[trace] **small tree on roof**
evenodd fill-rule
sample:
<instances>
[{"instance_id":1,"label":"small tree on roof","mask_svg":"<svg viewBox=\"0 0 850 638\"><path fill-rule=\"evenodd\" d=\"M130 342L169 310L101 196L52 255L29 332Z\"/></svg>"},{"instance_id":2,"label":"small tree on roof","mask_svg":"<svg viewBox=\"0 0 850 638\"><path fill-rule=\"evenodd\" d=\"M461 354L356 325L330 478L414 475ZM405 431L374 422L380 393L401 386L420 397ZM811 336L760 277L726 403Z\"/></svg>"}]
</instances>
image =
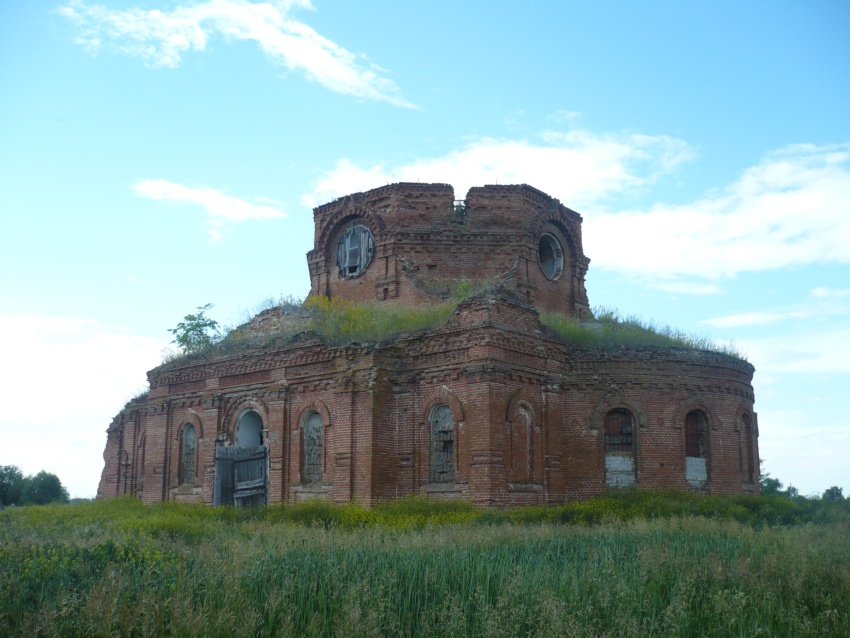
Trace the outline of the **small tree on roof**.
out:
<instances>
[{"instance_id":1,"label":"small tree on roof","mask_svg":"<svg viewBox=\"0 0 850 638\"><path fill-rule=\"evenodd\" d=\"M186 315L180 323L173 329L168 329L174 336L172 343L177 344L186 354L200 351L209 348L220 340L221 336L218 322L206 316L205 313L212 308L213 304L209 303L197 308L197 313Z\"/></svg>"}]
</instances>

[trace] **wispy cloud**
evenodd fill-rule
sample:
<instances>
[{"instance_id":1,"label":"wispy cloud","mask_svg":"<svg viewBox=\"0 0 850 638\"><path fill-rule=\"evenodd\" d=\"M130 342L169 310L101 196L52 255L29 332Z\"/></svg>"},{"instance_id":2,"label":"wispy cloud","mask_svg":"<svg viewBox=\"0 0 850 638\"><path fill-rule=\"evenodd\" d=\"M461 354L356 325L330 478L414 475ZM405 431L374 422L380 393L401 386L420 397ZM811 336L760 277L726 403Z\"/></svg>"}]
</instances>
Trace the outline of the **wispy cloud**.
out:
<instances>
[{"instance_id":1,"label":"wispy cloud","mask_svg":"<svg viewBox=\"0 0 850 638\"><path fill-rule=\"evenodd\" d=\"M301 200L313 207L345 194L399 181L452 183L459 198L472 186L496 183L529 183L558 198L585 215L584 247L595 267L621 272L650 281L655 287L679 294L714 294L720 291L716 281L741 273L818 263L850 264L850 213L850 144L828 146L794 145L769 154L758 165L748 168L731 185L692 203L678 205L658 204L649 209L612 212L617 196L651 184L694 156L686 142L665 136L625 134L598 135L582 129L568 132L546 131L536 141L481 138L445 155L396 165L385 163L361 165L343 157ZM824 289L815 294L841 296L842 292Z\"/></svg>"},{"instance_id":2,"label":"wispy cloud","mask_svg":"<svg viewBox=\"0 0 850 638\"><path fill-rule=\"evenodd\" d=\"M841 299L850 297L850 289L832 289L825 287L817 287L811 291L811 296L822 299Z\"/></svg>"},{"instance_id":3,"label":"wispy cloud","mask_svg":"<svg viewBox=\"0 0 850 638\"><path fill-rule=\"evenodd\" d=\"M718 294L722 292L722 288L718 284L709 283L686 281L657 281L652 286L658 289L672 294L695 295L700 296Z\"/></svg>"},{"instance_id":4,"label":"wispy cloud","mask_svg":"<svg viewBox=\"0 0 850 638\"><path fill-rule=\"evenodd\" d=\"M850 325L836 325L827 327L819 326L817 330L803 330L768 336L741 339L739 343L746 351L750 360L756 363L759 372L772 375L781 374L850 374Z\"/></svg>"},{"instance_id":5,"label":"wispy cloud","mask_svg":"<svg viewBox=\"0 0 850 638\"><path fill-rule=\"evenodd\" d=\"M741 327L772 324L789 319L802 319L811 315L803 311L796 310L785 312L762 312L756 311L739 313L726 316L713 318L702 321L702 323L719 328Z\"/></svg>"},{"instance_id":6,"label":"wispy cloud","mask_svg":"<svg viewBox=\"0 0 850 638\"><path fill-rule=\"evenodd\" d=\"M564 122L574 120L582 117L580 112L562 109L556 111L552 113L547 116L547 120L558 122Z\"/></svg>"},{"instance_id":7,"label":"wispy cloud","mask_svg":"<svg viewBox=\"0 0 850 638\"><path fill-rule=\"evenodd\" d=\"M452 183L458 197L462 197L470 187L488 184L528 183L562 199L567 206L580 207L628 189L644 185L693 156L685 142L670 137L621 134L599 135L579 130L567 132L546 131L534 142L519 140L479 139L441 157L428 158L401 165L378 164L363 166L346 159L338 160L334 169L320 179L311 191L302 198L305 204L314 206L348 193L361 191L397 181Z\"/></svg>"},{"instance_id":8,"label":"wispy cloud","mask_svg":"<svg viewBox=\"0 0 850 638\"><path fill-rule=\"evenodd\" d=\"M850 199L850 144L823 147L804 145L791 146L769 155L759 164L744 171L740 178L720 193L689 204L675 206L659 204L648 210L628 210L615 213L586 215L586 249L597 267L653 277L691 276L715 279L747 271L761 271L791 266L818 263L850 263L850 216L846 207Z\"/></svg>"},{"instance_id":9,"label":"wispy cloud","mask_svg":"<svg viewBox=\"0 0 850 638\"><path fill-rule=\"evenodd\" d=\"M101 5L88 5L79 0L73 0L57 11L75 24L78 30L77 42L92 54L105 46L122 53L140 58L153 68L175 68L181 63L183 54L190 51L204 51L213 36L218 35L227 40L253 40L273 62L293 71L300 71L308 78L335 92L369 100L384 101L400 107L416 107L402 96L396 84L385 76L383 70L321 35L304 23L291 17L289 12L294 8L313 9L309 0L250 2L246 0L213 0L176 6L173 10L114 9Z\"/></svg>"},{"instance_id":10,"label":"wispy cloud","mask_svg":"<svg viewBox=\"0 0 850 638\"><path fill-rule=\"evenodd\" d=\"M703 320L701 323L719 328L727 328L757 326L762 326L792 320L816 320L820 322L836 317L843 318L850 315L850 306L844 299L850 296L850 290L844 289L831 289L824 287L817 287L810 291L811 299L797 305L780 309L742 312Z\"/></svg>"},{"instance_id":11,"label":"wispy cloud","mask_svg":"<svg viewBox=\"0 0 850 638\"><path fill-rule=\"evenodd\" d=\"M223 223L228 222L236 223L254 219L269 219L285 217L285 213L280 208L280 204L266 198L257 198L262 203L254 204L229 195L221 191L205 187L191 187L161 179L141 181L131 187L136 194L149 199L176 204L201 205L208 217L206 224L212 242L220 241Z\"/></svg>"},{"instance_id":12,"label":"wispy cloud","mask_svg":"<svg viewBox=\"0 0 850 638\"><path fill-rule=\"evenodd\" d=\"M767 460L766 470L784 482L798 487L803 494L820 494L831 485L844 486L846 493L850 487L850 469L843 454L834 454L833 450L843 450L850 446L850 418L841 410L818 408L814 406L802 406L797 409L779 409L762 406L759 410L759 455Z\"/></svg>"}]
</instances>

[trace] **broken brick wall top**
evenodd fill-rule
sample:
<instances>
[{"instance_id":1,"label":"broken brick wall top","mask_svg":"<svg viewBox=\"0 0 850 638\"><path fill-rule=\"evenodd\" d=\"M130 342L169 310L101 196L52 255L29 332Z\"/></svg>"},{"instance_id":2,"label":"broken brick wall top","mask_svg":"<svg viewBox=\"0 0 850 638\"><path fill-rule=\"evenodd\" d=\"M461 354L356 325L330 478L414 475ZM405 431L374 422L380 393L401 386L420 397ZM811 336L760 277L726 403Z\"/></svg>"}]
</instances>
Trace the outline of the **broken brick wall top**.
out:
<instances>
[{"instance_id":1,"label":"broken brick wall top","mask_svg":"<svg viewBox=\"0 0 850 638\"><path fill-rule=\"evenodd\" d=\"M394 301L409 304L426 304L451 296L459 281L491 282L519 292L540 310L580 316L589 310L584 281L589 261L582 251L581 216L544 193L528 185L487 186L471 188L464 200L456 200L451 185L399 183L344 197L314 209L314 249L308 253L312 293L354 301Z\"/></svg>"}]
</instances>

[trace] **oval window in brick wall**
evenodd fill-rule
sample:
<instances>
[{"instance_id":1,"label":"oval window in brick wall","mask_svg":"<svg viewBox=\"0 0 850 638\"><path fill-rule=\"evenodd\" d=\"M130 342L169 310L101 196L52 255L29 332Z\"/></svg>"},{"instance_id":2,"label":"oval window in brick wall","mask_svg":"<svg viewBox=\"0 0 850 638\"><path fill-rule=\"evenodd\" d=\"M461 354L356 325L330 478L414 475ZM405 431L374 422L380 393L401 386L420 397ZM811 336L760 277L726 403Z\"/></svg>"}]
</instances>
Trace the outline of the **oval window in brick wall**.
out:
<instances>
[{"instance_id":1,"label":"oval window in brick wall","mask_svg":"<svg viewBox=\"0 0 850 638\"><path fill-rule=\"evenodd\" d=\"M374 238L368 227L361 225L354 225L344 231L337 244L337 264L340 277L356 277L363 273L371 262L374 252Z\"/></svg>"},{"instance_id":2,"label":"oval window in brick wall","mask_svg":"<svg viewBox=\"0 0 850 638\"><path fill-rule=\"evenodd\" d=\"M542 271L549 280L554 281L558 279L562 273L564 264L564 257L563 250L559 241L553 234L547 233L542 236L539 243L538 252L539 263Z\"/></svg>"}]
</instances>

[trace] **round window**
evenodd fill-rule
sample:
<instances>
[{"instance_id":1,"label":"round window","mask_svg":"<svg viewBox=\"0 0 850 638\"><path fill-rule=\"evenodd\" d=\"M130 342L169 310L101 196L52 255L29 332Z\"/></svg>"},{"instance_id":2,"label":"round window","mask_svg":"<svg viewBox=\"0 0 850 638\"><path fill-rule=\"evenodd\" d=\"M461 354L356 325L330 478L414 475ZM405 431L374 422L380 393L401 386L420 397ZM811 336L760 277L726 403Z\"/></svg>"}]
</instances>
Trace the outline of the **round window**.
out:
<instances>
[{"instance_id":1,"label":"round window","mask_svg":"<svg viewBox=\"0 0 850 638\"><path fill-rule=\"evenodd\" d=\"M558 240L553 234L547 233L542 236L539 243L538 254L539 263L544 274L548 279L553 281L559 278L563 270L564 260L562 247Z\"/></svg>"},{"instance_id":2,"label":"round window","mask_svg":"<svg viewBox=\"0 0 850 638\"><path fill-rule=\"evenodd\" d=\"M344 231L337 244L337 264L340 277L357 277L367 268L371 261L374 253L374 241L372 233L365 225L354 225Z\"/></svg>"}]
</instances>

